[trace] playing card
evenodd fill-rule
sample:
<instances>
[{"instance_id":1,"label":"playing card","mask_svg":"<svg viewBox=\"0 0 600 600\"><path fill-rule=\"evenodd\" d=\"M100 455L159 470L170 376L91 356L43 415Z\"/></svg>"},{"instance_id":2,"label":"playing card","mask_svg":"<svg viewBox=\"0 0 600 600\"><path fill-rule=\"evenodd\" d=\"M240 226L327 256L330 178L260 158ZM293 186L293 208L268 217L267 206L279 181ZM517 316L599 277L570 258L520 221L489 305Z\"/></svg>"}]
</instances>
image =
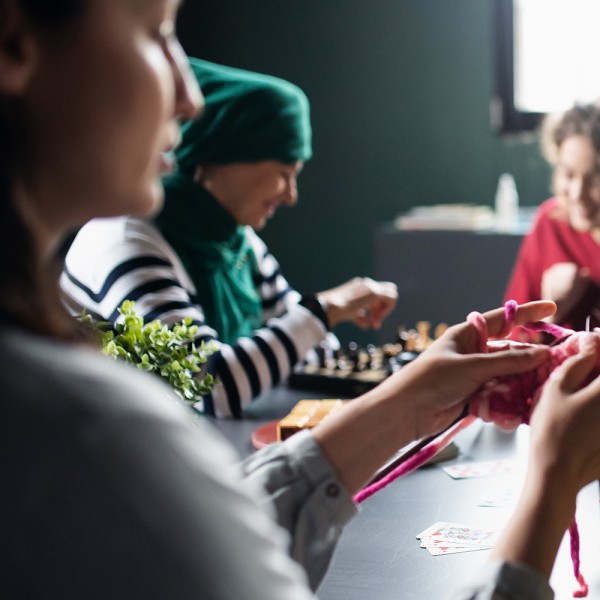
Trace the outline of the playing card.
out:
<instances>
[{"instance_id":1,"label":"playing card","mask_svg":"<svg viewBox=\"0 0 600 600\"><path fill-rule=\"evenodd\" d=\"M495 461L473 462L463 463L442 467L445 472L454 479L459 479L497 475L501 475L513 472L514 468L514 462L509 460L493 460Z\"/></svg>"},{"instance_id":2,"label":"playing card","mask_svg":"<svg viewBox=\"0 0 600 600\"><path fill-rule=\"evenodd\" d=\"M483 546L436 546L434 547L427 547L428 552L432 555L435 556L450 554L467 552L484 550L491 549L491 547Z\"/></svg>"},{"instance_id":3,"label":"playing card","mask_svg":"<svg viewBox=\"0 0 600 600\"><path fill-rule=\"evenodd\" d=\"M433 548L450 547L457 548L474 549L482 548L488 546L470 545L466 545L459 543L454 543L448 542L444 540L437 540L430 538L423 538L420 545L423 548Z\"/></svg>"},{"instance_id":4,"label":"playing card","mask_svg":"<svg viewBox=\"0 0 600 600\"><path fill-rule=\"evenodd\" d=\"M418 533L417 538L423 540L428 539L446 543L449 546L470 546L489 547L493 546L496 536L496 532L492 530L481 529L461 524L446 522L437 522L419 534Z\"/></svg>"}]
</instances>

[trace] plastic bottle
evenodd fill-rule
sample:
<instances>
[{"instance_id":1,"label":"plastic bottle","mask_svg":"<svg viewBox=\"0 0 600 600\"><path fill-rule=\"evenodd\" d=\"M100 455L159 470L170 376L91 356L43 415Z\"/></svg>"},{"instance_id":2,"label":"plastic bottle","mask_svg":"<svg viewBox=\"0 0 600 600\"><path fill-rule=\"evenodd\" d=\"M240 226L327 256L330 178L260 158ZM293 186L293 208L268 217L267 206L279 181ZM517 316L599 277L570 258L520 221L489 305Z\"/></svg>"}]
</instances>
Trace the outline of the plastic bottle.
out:
<instances>
[{"instance_id":1,"label":"plastic bottle","mask_svg":"<svg viewBox=\"0 0 600 600\"><path fill-rule=\"evenodd\" d=\"M499 178L495 198L495 208L496 230L507 232L516 230L518 222L519 204L519 199L515 181L512 175L508 173L502 173Z\"/></svg>"}]
</instances>

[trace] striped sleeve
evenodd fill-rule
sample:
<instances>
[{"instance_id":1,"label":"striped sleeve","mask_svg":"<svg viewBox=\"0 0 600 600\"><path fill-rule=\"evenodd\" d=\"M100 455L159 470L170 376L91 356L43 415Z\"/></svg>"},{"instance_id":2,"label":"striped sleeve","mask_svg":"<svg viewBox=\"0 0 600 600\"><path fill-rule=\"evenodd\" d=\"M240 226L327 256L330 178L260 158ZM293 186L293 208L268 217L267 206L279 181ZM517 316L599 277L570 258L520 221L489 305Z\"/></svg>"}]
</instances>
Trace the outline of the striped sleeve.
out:
<instances>
[{"instance_id":1,"label":"striped sleeve","mask_svg":"<svg viewBox=\"0 0 600 600\"><path fill-rule=\"evenodd\" d=\"M258 271L255 275L254 283L261 298L264 319L282 315L300 300L300 294L292 288L283 275L279 264L273 255L269 253L265 244L252 228L248 227L245 232L257 259Z\"/></svg>"},{"instance_id":2,"label":"striped sleeve","mask_svg":"<svg viewBox=\"0 0 600 600\"><path fill-rule=\"evenodd\" d=\"M147 320L158 319L170 325L188 316L199 326L199 341L213 341L218 350L209 358L208 368L218 381L211 394L202 398L196 407L203 412L220 417L240 418L251 400L286 379L294 366L311 349L324 339L326 331L321 321L308 310L298 304L299 294L291 288L280 272L278 263L268 252L263 242L252 231L250 240L257 253L260 274L256 282L263 303L264 325L250 337L242 338L233 346L219 343L217 332L205 323L201 300L181 262L171 247L153 225L142 220L128 217L111 219L96 219L85 225L78 233L67 254L61 282L65 303L75 315L84 309L96 319L115 322L119 319L118 308L124 300L135 300L138 312Z\"/></svg>"}]
</instances>

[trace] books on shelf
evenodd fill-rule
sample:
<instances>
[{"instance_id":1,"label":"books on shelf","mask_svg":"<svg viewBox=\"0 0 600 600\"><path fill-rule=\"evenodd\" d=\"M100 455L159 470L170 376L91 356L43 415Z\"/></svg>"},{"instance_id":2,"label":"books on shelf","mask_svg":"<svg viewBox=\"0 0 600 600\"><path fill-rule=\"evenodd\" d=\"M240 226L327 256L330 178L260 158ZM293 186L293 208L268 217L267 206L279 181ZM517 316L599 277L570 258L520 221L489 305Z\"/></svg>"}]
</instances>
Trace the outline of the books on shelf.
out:
<instances>
[{"instance_id":1,"label":"books on shelf","mask_svg":"<svg viewBox=\"0 0 600 600\"><path fill-rule=\"evenodd\" d=\"M398 216L394 221L395 229L409 231L430 230L483 231L525 235L530 229L535 217L537 207L519 207L514 223L507 223L490 207L485 205L463 204L442 204L444 205L421 206L415 207L405 213Z\"/></svg>"},{"instance_id":2,"label":"books on shelf","mask_svg":"<svg viewBox=\"0 0 600 600\"><path fill-rule=\"evenodd\" d=\"M396 228L402 230L474 230L493 229L495 224L495 214L491 207L483 205L463 204L440 204L442 205L422 206L414 207L406 213L399 215L394 221Z\"/></svg>"}]
</instances>

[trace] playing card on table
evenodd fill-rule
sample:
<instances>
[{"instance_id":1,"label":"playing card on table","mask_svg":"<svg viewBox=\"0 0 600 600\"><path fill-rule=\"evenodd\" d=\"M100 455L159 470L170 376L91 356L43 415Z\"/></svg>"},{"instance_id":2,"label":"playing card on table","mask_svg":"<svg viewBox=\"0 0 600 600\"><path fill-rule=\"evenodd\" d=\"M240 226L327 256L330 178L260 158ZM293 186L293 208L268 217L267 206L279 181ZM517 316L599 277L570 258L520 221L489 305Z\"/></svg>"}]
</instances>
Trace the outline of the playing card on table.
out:
<instances>
[{"instance_id":1,"label":"playing card on table","mask_svg":"<svg viewBox=\"0 0 600 600\"><path fill-rule=\"evenodd\" d=\"M425 547L432 555L436 555L487 549L491 548L495 541L496 535L496 531L477 528L461 524L446 522L437 522L416 536L421 542L421 547Z\"/></svg>"},{"instance_id":2,"label":"playing card on table","mask_svg":"<svg viewBox=\"0 0 600 600\"><path fill-rule=\"evenodd\" d=\"M421 547L425 547L432 556L436 556L450 554L469 552L489 549L492 547L480 546L454 546L445 544L447 545L431 546L425 546L421 545Z\"/></svg>"},{"instance_id":3,"label":"playing card on table","mask_svg":"<svg viewBox=\"0 0 600 600\"><path fill-rule=\"evenodd\" d=\"M458 479L498 475L510 473L514 470L514 465L513 461L507 460L493 460L495 461L473 462L463 463L442 467L444 471L454 479Z\"/></svg>"}]
</instances>

